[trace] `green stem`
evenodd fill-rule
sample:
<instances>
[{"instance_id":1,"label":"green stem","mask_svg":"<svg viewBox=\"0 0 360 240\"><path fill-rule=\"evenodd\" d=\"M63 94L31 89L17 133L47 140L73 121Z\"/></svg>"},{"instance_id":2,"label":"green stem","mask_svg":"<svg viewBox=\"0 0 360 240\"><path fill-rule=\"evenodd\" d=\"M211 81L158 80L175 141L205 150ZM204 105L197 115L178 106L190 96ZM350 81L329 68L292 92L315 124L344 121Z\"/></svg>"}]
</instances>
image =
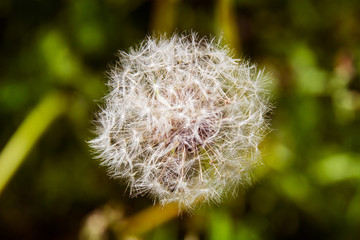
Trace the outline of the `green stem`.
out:
<instances>
[{"instance_id":1,"label":"green stem","mask_svg":"<svg viewBox=\"0 0 360 240\"><path fill-rule=\"evenodd\" d=\"M151 21L151 27L150 25L151 30L156 32L163 33L170 33L173 31L175 23L176 7L177 3L181 0L154 0L153 3L154 4L153 9Z\"/></svg>"},{"instance_id":2,"label":"green stem","mask_svg":"<svg viewBox=\"0 0 360 240\"><path fill-rule=\"evenodd\" d=\"M234 48L240 53L241 51L241 41L239 27L236 21L236 15L233 9L233 1L231 0L217 0L216 5L215 11L216 19L216 24L218 32L223 35L226 41Z\"/></svg>"},{"instance_id":3,"label":"green stem","mask_svg":"<svg viewBox=\"0 0 360 240\"><path fill-rule=\"evenodd\" d=\"M45 97L26 118L5 146L0 155L0 194L27 156L38 140L55 119L65 112L67 101L66 97L62 94L55 92Z\"/></svg>"},{"instance_id":4,"label":"green stem","mask_svg":"<svg viewBox=\"0 0 360 240\"><path fill-rule=\"evenodd\" d=\"M157 204L145 209L138 213L113 226L113 229L118 233L120 238L125 237L138 236L167 222L172 219L177 217L181 212L181 211L176 204L170 204L163 206Z\"/></svg>"}]
</instances>

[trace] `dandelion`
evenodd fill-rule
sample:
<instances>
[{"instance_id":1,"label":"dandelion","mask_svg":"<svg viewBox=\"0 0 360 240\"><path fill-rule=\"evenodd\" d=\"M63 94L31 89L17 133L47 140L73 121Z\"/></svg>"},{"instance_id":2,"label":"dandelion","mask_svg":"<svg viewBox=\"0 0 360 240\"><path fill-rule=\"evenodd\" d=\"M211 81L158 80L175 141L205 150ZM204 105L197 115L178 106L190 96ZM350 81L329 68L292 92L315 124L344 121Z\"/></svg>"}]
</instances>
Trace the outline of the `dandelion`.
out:
<instances>
[{"instance_id":1,"label":"dandelion","mask_svg":"<svg viewBox=\"0 0 360 240\"><path fill-rule=\"evenodd\" d=\"M98 116L96 127L97 137L89 142L91 146L108 169L111 176L125 180L128 184L132 196L148 194L163 205L172 202L178 203L180 207L191 208L197 203L212 202L219 202L226 193L235 192L236 186L250 182L252 169L259 164L259 154L258 146L268 125L265 116L269 109L264 88L266 78L261 71L257 71L255 66L247 62L233 58L230 50L215 39L200 38L194 33L187 35L174 35L170 37L148 37L136 49L130 49L129 53L120 52L118 61L109 72L109 93L105 98L105 104Z\"/></svg>"}]
</instances>

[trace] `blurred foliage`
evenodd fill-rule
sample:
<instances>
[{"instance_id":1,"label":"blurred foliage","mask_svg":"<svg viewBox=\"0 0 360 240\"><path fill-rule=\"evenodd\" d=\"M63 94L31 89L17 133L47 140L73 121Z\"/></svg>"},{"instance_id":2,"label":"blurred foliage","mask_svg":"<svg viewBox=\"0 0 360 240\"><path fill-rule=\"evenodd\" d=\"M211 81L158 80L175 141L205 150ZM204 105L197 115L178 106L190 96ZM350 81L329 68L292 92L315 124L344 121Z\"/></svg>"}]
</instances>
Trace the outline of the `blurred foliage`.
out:
<instances>
[{"instance_id":1,"label":"blurred foliage","mask_svg":"<svg viewBox=\"0 0 360 240\"><path fill-rule=\"evenodd\" d=\"M199 1L179 0L80 0L74 1L16 0L1 0L0 8L0 149L3 149L16 130L33 110L50 92L59 91L69 96L71 103L66 112L49 126L0 196L0 239L100 239L112 239L122 234L122 222L130 216L145 216L143 222L154 223L162 213L174 219L139 235L141 239L357 239L360 235L360 27L360 1L300 0L233 0ZM151 215L135 215L153 204L148 198L130 199L125 186L107 177L105 169L92 159L86 141L92 138L91 123L97 104L106 91L106 70L116 59L115 53L120 49L126 50L154 31L182 31L192 29L203 35L221 35L237 49L239 55L253 60L273 74L271 87L275 109L271 115L273 131L263 143L264 165L256 171L256 181L253 187L240 190L237 197L229 197L219 206L204 206L190 214L175 216L165 208ZM34 128L42 126L47 119L45 114L43 119L39 118Z\"/></svg>"}]
</instances>

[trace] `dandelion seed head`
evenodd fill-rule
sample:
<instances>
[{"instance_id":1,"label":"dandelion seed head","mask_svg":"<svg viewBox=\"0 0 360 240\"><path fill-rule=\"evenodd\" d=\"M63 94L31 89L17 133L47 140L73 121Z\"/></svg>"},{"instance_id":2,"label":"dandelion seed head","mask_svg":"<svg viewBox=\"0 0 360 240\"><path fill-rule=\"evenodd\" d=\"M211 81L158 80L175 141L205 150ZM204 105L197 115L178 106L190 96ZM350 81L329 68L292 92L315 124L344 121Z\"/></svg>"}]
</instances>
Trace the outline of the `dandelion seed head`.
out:
<instances>
[{"instance_id":1,"label":"dandelion seed head","mask_svg":"<svg viewBox=\"0 0 360 240\"><path fill-rule=\"evenodd\" d=\"M236 186L250 182L252 169L259 164L259 145L267 128L267 122L265 116L269 109L264 88L266 77L248 62L233 58L230 49L214 39L199 38L194 32L188 35L174 35L170 37L149 37L142 42L139 47L131 49L128 53L120 52L118 61L109 72L109 92L105 99L105 105L98 115L96 127L97 137L89 142L91 147L95 150L103 165L107 166L111 176L126 180L133 196L148 194L164 205L174 201L182 207L189 208L200 202L219 202L226 193L235 191Z\"/></svg>"}]
</instances>

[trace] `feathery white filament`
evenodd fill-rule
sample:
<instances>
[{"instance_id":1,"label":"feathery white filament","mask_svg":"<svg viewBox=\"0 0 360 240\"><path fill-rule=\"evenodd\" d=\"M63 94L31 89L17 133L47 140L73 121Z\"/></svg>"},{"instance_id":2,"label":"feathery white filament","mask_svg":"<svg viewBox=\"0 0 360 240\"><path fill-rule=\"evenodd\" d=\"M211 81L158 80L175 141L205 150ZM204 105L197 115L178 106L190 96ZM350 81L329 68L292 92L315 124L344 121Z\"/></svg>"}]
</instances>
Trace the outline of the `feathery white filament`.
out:
<instances>
[{"instance_id":1,"label":"feathery white filament","mask_svg":"<svg viewBox=\"0 0 360 240\"><path fill-rule=\"evenodd\" d=\"M111 69L109 85L110 92L106 97L106 103L98 118L97 131L98 136L90 142L104 165L108 166L111 176L128 180L132 195L149 194L162 203L176 202L182 206L190 208L197 202L218 201L229 190L233 190L236 185L247 182L252 168L258 163L258 145L267 126L264 116L268 109L263 89L264 77L253 65L233 58L228 48L222 47L214 40L200 39L193 33L189 35L174 35L170 38L162 37L149 37L136 49L131 49L129 53L120 52L118 63Z\"/></svg>"}]
</instances>

